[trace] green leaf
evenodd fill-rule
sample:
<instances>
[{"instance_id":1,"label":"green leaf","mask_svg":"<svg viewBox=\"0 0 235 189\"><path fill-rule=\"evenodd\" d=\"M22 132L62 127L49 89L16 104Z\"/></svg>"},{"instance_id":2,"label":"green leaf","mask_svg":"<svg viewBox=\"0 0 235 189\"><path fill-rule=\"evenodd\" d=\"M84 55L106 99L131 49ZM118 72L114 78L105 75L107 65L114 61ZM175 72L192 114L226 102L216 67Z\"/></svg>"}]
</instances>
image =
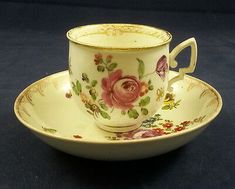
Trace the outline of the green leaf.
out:
<instances>
[{"instance_id":1,"label":"green leaf","mask_svg":"<svg viewBox=\"0 0 235 189\"><path fill-rule=\"evenodd\" d=\"M87 84L86 89L91 89L92 87L88 85Z\"/></svg>"},{"instance_id":2,"label":"green leaf","mask_svg":"<svg viewBox=\"0 0 235 189\"><path fill-rule=\"evenodd\" d=\"M111 118L108 113L107 113L104 111L100 110L100 115L105 119L106 119L110 120Z\"/></svg>"},{"instance_id":3,"label":"green leaf","mask_svg":"<svg viewBox=\"0 0 235 189\"><path fill-rule=\"evenodd\" d=\"M92 99L95 101L97 97L96 96L95 94L91 94Z\"/></svg>"},{"instance_id":4,"label":"green leaf","mask_svg":"<svg viewBox=\"0 0 235 189\"><path fill-rule=\"evenodd\" d=\"M151 84L148 88L149 90L153 90L154 88L153 84L152 86Z\"/></svg>"},{"instance_id":5,"label":"green leaf","mask_svg":"<svg viewBox=\"0 0 235 189\"><path fill-rule=\"evenodd\" d=\"M170 106L168 105L163 106L161 109L164 110L169 110L170 108Z\"/></svg>"},{"instance_id":6,"label":"green leaf","mask_svg":"<svg viewBox=\"0 0 235 189\"><path fill-rule=\"evenodd\" d=\"M117 66L117 63L111 63L111 64L107 66L107 70L109 71L113 71Z\"/></svg>"},{"instance_id":7,"label":"green leaf","mask_svg":"<svg viewBox=\"0 0 235 189\"><path fill-rule=\"evenodd\" d=\"M141 111L143 115L147 115L148 114L148 110L145 108L141 108Z\"/></svg>"},{"instance_id":8,"label":"green leaf","mask_svg":"<svg viewBox=\"0 0 235 189\"><path fill-rule=\"evenodd\" d=\"M93 87L95 87L97 83L97 80L92 80L91 85Z\"/></svg>"},{"instance_id":9,"label":"green leaf","mask_svg":"<svg viewBox=\"0 0 235 189\"><path fill-rule=\"evenodd\" d=\"M88 83L89 83L89 79L86 73L82 73L82 80Z\"/></svg>"},{"instance_id":10,"label":"green leaf","mask_svg":"<svg viewBox=\"0 0 235 189\"><path fill-rule=\"evenodd\" d=\"M139 78L140 80L143 76L145 71L145 66L143 60L139 59L138 57L137 60L139 64L138 69Z\"/></svg>"},{"instance_id":11,"label":"green leaf","mask_svg":"<svg viewBox=\"0 0 235 189\"><path fill-rule=\"evenodd\" d=\"M53 134L57 132L57 130L55 129L42 127L42 129L46 132L52 133Z\"/></svg>"},{"instance_id":12,"label":"green leaf","mask_svg":"<svg viewBox=\"0 0 235 189\"><path fill-rule=\"evenodd\" d=\"M79 94L82 92L82 88L80 83L77 79L76 86L77 90Z\"/></svg>"},{"instance_id":13,"label":"green leaf","mask_svg":"<svg viewBox=\"0 0 235 189\"><path fill-rule=\"evenodd\" d=\"M161 118L161 115L160 114L156 114L154 115L155 121L163 120Z\"/></svg>"},{"instance_id":14,"label":"green leaf","mask_svg":"<svg viewBox=\"0 0 235 189\"><path fill-rule=\"evenodd\" d=\"M78 93L76 87L76 86L74 82L70 83L72 84L72 88L76 95Z\"/></svg>"},{"instance_id":15,"label":"green leaf","mask_svg":"<svg viewBox=\"0 0 235 189\"><path fill-rule=\"evenodd\" d=\"M180 104L181 100L178 100L175 104L175 106L178 106Z\"/></svg>"},{"instance_id":16,"label":"green leaf","mask_svg":"<svg viewBox=\"0 0 235 189\"><path fill-rule=\"evenodd\" d=\"M92 88L92 89L89 90L89 94L90 94L93 100L96 100L97 96L97 94L96 90Z\"/></svg>"},{"instance_id":17,"label":"green leaf","mask_svg":"<svg viewBox=\"0 0 235 189\"><path fill-rule=\"evenodd\" d=\"M110 55L109 54L106 58L106 63L110 63L112 60L112 56Z\"/></svg>"},{"instance_id":18,"label":"green leaf","mask_svg":"<svg viewBox=\"0 0 235 189\"><path fill-rule=\"evenodd\" d=\"M140 114L136 111L138 110L133 109L129 109L127 113L128 113L129 118L132 118L137 119L139 115Z\"/></svg>"},{"instance_id":19,"label":"green leaf","mask_svg":"<svg viewBox=\"0 0 235 189\"><path fill-rule=\"evenodd\" d=\"M149 96L145 97L145 98L140 100L139 105L141 107L148 105L150 101L150 97Z\"/></svg>"},{"instance_id":20,"label":"green leaf","mask_svg":"<svg viewBox=\"0 0 235 189\"><path fill-rule=\"evenodd\" d=\"M72 83L72 88L76 95L79 95L82 91L81 85L77 79L76 84L73 82Z\"/></svg>"},{"instance_id":21,"label":"green leaf","mask_svg":"<svg viewBox=\"0 0 235 189\"><path fill-rule=\"evenodd\" d=\"M105 71L105 67L101 65L97 66L97 71L100 72L104 72Z\"/></svg>"},{"instance_id":22,"label":"green leaf","mask_svg":"<svg viewBox=\"0 0 235 189\"><path fill-rule=\"evenodd\" d=\"M108 108L103 102L99 102L100 107L105 110L108 110Z\"/></svg>"}]
</instances>

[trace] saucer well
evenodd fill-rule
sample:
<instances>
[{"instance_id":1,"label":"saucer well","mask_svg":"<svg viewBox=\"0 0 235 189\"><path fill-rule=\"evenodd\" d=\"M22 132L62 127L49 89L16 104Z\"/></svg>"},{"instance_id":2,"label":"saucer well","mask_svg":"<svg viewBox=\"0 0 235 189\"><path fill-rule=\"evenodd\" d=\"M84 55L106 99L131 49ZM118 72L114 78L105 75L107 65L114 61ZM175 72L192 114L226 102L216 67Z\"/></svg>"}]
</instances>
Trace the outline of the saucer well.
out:
<instances>
[{"instance_id":1,"label":"saucer well","mask_svg":"<svg viewBox=\"0 0 235 189\"><path fill-rule=\"evenodd\" d=\"M44 78L32 84L22 91L15 101L14 108L15 113L20 122L29 129L44 142L57 149L73 155L92 159L105 160L128 160L145 158L165 153L180 147L190 141L203 131L206 127L219 113L222 107L222 100L220 94L212 87L208 84L198 79L186 75L184 79L173 84L173 93L167 93L162 108L153 116L142 123L141 127L136 130L123 133L112 133L101 130L96 126L91 118L86 116L80 111L78 106L74 103L69 81L69 75L68 71L63 71ZM170 71L170 77L176 76L176 72Z\"/></svg>"}]
</instances>

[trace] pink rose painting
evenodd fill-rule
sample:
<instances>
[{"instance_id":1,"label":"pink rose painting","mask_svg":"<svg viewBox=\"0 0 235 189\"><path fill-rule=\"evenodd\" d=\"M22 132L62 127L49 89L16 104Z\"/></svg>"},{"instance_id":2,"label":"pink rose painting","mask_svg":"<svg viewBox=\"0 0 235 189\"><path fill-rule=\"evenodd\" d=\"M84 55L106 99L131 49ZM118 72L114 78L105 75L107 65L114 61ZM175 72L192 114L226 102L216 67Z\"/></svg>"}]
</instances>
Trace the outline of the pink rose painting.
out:
<instances>
[{"instance_id":1,"label":"pink rose painting","mask_svg":"<svg viewBox=\"0 0 235 189\"><path fill-rule=\"evenodd\" d=\"M140 95L141 87L140 81L134 76L123 76L122 74L122 70L118 69L116 71L112 72L108 75L108 77L102 79L102 87L103 91L102 94L102 98L109 107L113 107L125 110L129 109L133 107L133 103L136 102Z\"/></svg>"},{"instance_id":2,"label":"pink rose painting","mask_svg":"<svg viewBox=\"0 0 235 189\"><path fill-rule=\"evenodd\" d=\"M152 129L138 129L124 133L116 133L117 137L119 138L123 138L125 140L139 139L144 138L149 138L159 136L161 136L165 134L164 129L159 128L156 128Z\"/></svg>"},{"instance_id":3,"label":"pink rose painting","mask_svg":"<svg viewBox=\"0 0 235 189\"><path fill-rule=\"evenodd\" d=\"M165 80L166 73L168 70L168 68L167 59L165 55L163 55L158 61L156 67L156 73L160 76L162 80Z\"/></svg>"},{"instance_id":4,"label":"pink rose painting","mask_svg":"<svg viewBox=\"0 0 235 189\"><path fill-rule=\"evenodd\" d=\"M145 64L143 60L139 58L136 58L136 73L132 75L124 75L124 70L120 69L118 64L113 56L109 54L105 55L100 53L95 53L93 59L93 64L101 76L102 80L97 80L94 78L90 78L87 73L81 73L81 80L77 80L72 83L72 88L76 95L80 96L82 102L83 102L88 113L92 115L96 118L100 116L106 119L110 120L113 116L111 114L115 108L121 110L120 114L124 116L125 115L132 119L137 119L141 115L147 116L149 113L148 107L152 100L150 97L149 92L154 90L154 86L151 80L148 76L157 73L164 81L165 77L165 74L168 70L167 58L164 54L158 61L155 70L151 70L151 73L145 73ZM148 132L143 133L143 137L150 135L154 135L158 134L158 130L154 131ZM101 86L101 93L97 90L97 86Z\"/></svg>"}]
</instances>

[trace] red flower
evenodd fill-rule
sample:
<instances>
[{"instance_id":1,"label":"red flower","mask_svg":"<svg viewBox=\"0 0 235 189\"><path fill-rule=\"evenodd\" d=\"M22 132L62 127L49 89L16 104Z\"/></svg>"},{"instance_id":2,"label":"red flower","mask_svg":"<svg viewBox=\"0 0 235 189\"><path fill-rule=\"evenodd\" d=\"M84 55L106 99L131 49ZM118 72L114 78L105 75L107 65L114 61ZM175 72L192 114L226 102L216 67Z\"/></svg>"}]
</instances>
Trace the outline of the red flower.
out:
<instances>
[{"instance_id":1,"label":"red flower","mask_svg":"<svg viewBox=\"0 0 235 189\"><path fill-rule=\"evenodd\" d=\"M177 131L181 131L185 129L185 127L184 126L180 126L178 127L177 127L174 129L177 133Z\"/></svg>"},{"instance_id":2,"label":"red flower","mask_svg":"<svg viewBox=\"0 0 235 189\"><path fill-rule=\"evenodd\" d=\"M99 54L95 54L95 56L94 61L96 65L100 64L102 59L102 54L98 53Z\"/></svg>"},{"instance_id":3,"label":"red flower","mask_svg":"<svg viewBox=\"0 0 235 189\"><path fill-rule=\"evenodd\" d=\"M125 110L130 108L133 107L133 103L137 100L140 94L141 84L140 86L140 81L134 76L122 76L122 70L119 69L114 72L110 73L108 77L102 79L102 88L103 90L102 97L105 102L109 107L113 107Z\"/></svg>"},{"instance_id":4,"label":"red flower","mask_svg":"<svg viewBox=\"0 0 235 189\"><path fill-rule=\"evenodd\" d=\"M187 126L192 122L188 121L185 121L179 124L183 126L183 127Z\"/></svg>"},{"instance_id":5,"label":"red flower","mask_svg":"<svg viewBox=\"0 0 235 189\"><path fill-rule=\"evenodd\" d=\"M152 130L155 136L160 136L164 134L164 129L156 128Z\"/></svg>"},{"instance_id":6,"label":"red flower","mask_svg":"<svg viewBox=\"0 0 235 189\"><path fill-rule=\"evenodd\" d=\"M165 55L163 55L158 61L156 67L156 72L161 78L163 80L165 79L165 75L168 70L168 68L167 59Z\"/></svg>"},{"instance_id":7,"label":"red flower","mask_svg":"<svg viewBox=\"0 0 235 189\"><path fill-rule=\"evenodd\" d=\"M112 60L113 56L111 55L107 55L106 59L106 63L110 63Z\"/></svg>"},{"instance_id":8,"label":"red flower","mask_svg":"<svg viewBox=\"0 0 235 189\"><path fill-rule=\"evenodd\" d=\"M169 122L167 122L162 125L164 128L171 128L173 125L173 123Z\"/></svg>"}]
</instances>

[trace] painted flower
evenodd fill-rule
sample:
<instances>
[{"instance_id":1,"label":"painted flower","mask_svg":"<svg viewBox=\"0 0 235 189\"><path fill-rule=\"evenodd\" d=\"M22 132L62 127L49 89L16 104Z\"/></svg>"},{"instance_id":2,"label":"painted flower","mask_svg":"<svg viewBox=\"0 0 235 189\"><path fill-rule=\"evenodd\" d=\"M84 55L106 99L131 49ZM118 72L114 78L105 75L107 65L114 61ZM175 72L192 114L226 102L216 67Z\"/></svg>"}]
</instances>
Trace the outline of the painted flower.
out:
<instances>
[{"instance_id":1,"label":"painted flower","mask_svg":"<svg viewBox=\"0 0 235 189\"><path fill-rule=\"evenodd\" d=\"M102 54L98 53L99 54L95 54L95 56L94 61L96 65L100 64L102 60Z\"/></svg>"},{"instance_id":2,"label":"painted flower","mask_svg":"<svg viewBox=\"0 0 235 189\"><path fill-rule=\"evenodd\" d=\"M113 56L111 55L107 55L106 59L106 63L110 63L112 60Z\"/></svg>"},{"instance_id":3,"label":"painted flower","mask_svg":"<svg viewBox=\"0 0 235 189\"><path fill-rule=\"evenodd\" d=\"M165 128L170 128L174 125L173 124L172 122L167 122L161 125Z\"/></svg>"},{"instance_id":4,"label":"painted flower","mask_svg":"<svg viewBox=\"0 0 235 189\"><path fill-rule=\"evenodd\" d=\"M131 131L125 133L121 133L117 134L117 137L121 137L125 140L137 139L146 138L154 137L164 135L164 130L159 128L154 128L156 129L139 129Z\"/></svg>"},{"instance_id":5,"label":"painted flower","mask_svg":"<svg viewBox=\"0 0 235 189\"><path fill-rule=\"evenodd\" d=\"M146 138L151 137L160 136L164 134L164 130L159 128L154 128L156 129L149 130L142 135L142 138Z\"/></svg>"},{"instance_id":6,"label":"painted flower","mask_svg":"<svg viewBox=\"0 0 235 189\"><path fill-rule=\"evenodd\" d=\"M164 104L168 104L174 102L175 95L170 93L167 93L164 100Z\"/></svg>"},{"instance_id":7,"label":"painted flower","mask_svg":"<svg viewBox=\"0 0 235 189\"><path fill-rule=\"evenodd\" d=\"M148 93L148 89L149 87L147 83L145 82L141 82L141 87L140 96L143 96Z\"/></svg>"},{"instance_id":8,"label":"painted flower","mask_svg":"<svg viewBox=\"0 0 235 189\"><path fill-rule=\"evenodd\" d=\"M177 133L177 131L181 131L185 129L185 127L184 126L180 126L178 127L177 127L174 129Z\"/></svg>"},{"instance_id":9,"label":"painted flower","mask_svg":"<svg viewBox=\"0 0 235 189\"><path fill-rule=\"evenodd\" d=\"M184 127L189 125L191 122L189 121L185 121L179 124Z\"/></svg>"},{"instance_id":10,"label":"painted flower","mask_svg":"<svg viewBox=\"0 0 235 189\"><path fill-rule=\"evenodd\" d=\"M110 73L108 77L102 79L102 87L103 91L102 93L102 97L105 102L109 107L113 107L125 110L129 109L133 107L133 103L138 99L140 95L141 85L139 80L134 76L122 76L122 70L119 69L115 71L111 73Z\"/></svg>"},{"instance_id":11,"label":"painted flower","mask_svg":"<svg viewBox=\"0 0 235 189\"><path fill-rule=\"evenodd\" d=\"M80 95L80 97L83 103L92 103L90 99L89 99L85 93L81 92Z\"/></svg>"},{"instance_id":12,"label":"painted flower","mask_svg":"<svg viewBox=\"0 0 235 189\"><path fill-rule=\"evenodd\" d=\"M167 59L165 55L163 55L158 61L156 67L156 72L161 78L163 80L165 79L166 73L168 70L168 68Z\"/></svg>"}]
</instances>

